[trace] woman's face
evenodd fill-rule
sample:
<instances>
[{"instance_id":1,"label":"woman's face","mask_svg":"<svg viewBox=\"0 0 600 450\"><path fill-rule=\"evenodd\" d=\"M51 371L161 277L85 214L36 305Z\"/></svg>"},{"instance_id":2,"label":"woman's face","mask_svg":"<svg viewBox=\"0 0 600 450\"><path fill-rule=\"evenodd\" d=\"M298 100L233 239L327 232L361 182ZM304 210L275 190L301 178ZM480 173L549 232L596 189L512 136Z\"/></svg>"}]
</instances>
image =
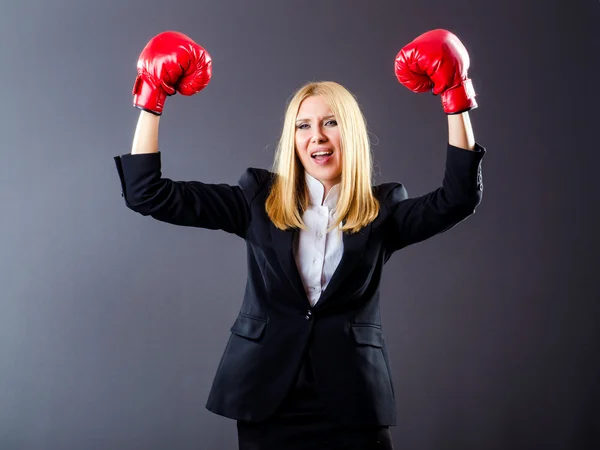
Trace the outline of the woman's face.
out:
<instances>
[{"instance_id":1,"label":"woman's face","mask_svg":"<svg viewBox=\"0 0 600 450\"><path fill-rule=\"evenodd\" d=\"M339 128L337 122L324 98L320 96L312 96L305 99L301 104L297 115L295 135L295 141L296 151L306 171L312 176L317 179L325 186L326 192L333 186L341 181L342 163Z\"/></svg>"}]
</instances>

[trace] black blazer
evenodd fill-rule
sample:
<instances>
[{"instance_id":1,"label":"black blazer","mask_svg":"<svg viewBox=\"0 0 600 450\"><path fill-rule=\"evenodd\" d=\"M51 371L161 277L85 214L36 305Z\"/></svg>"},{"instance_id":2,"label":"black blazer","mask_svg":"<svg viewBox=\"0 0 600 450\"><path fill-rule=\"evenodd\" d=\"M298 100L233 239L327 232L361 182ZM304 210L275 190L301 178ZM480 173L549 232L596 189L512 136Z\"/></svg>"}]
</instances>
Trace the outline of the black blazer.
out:
<instances>
[{"instance_id":1,"label":"black blazer","mask_svg":"<svg viewBox=\"0 0 600 450\"><path fill-rule=\"evenodd\" d=\"M161 153L116 156L115 160L126 205L140 214L173 224L223 230L245 239L247 246L247 282L243 302L215 376L206 407L212 412L234 419L259 422L272 415L292 386L305 350L309 350L321 400L330 416L340 423L350 425L395 425L395 398L387 351L380 319L380 282L384 265L395 251L445 231L473 214L482 197L481 161L486 150L478 144L475 152L448 145L445 173L441 187L423 196L408 199L406 188L401 183L385 183L372 188L381 205L380 212L375 221L356 234L343 234L343 258L314 309L310 307L293 255L293 240L297 231L280 231L272 224L265 211L265 202L273 175L267 170L250 168L242 175L237 186L196 182L177 182L161 176Z\"/></svg>"}]
</instances>

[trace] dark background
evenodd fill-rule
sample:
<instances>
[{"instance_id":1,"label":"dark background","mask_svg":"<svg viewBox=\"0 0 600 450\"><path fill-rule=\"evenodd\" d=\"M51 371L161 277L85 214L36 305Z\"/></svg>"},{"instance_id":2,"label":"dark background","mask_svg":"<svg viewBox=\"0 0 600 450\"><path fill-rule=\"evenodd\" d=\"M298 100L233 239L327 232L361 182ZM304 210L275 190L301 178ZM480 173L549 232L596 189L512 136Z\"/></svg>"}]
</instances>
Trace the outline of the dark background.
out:
<instances>
[{"instance_id":1,"label":"dark background","mask_svg":"<svg viewBox=\"0 0 600 450\"><path fill-rule=\"evenodd\" d=\"M235 422L209 413L203 406L231 326L241 303L246 273L243 241L227 233L170 226L136 214L125 207L112 157L129 152L138 113L130 103L138 55L152 35L171 29L186 33L208 50L214 61L213 80L197 97L169 97L161 123L160 146L167 178L235 184L246 166L270 168L287 98L307 80L337 80L355 93L368 120L377 167L376 182L402 181L412 196L437 188L443 176L447 128L439 97L410 92L396 81L392 64L399 49L427 29L446 28L457 34L471 53L471 75L480 107L471 113L476 139L489 150L483 163L484 198L475 215L451 231L397 253L388 263L382 287L382 306L397 395L398 425L392 429L397 450L600 449L600 324L598 206L600 47L600 3L596 1L298 1L23 0L3 3L0 13L1 158L0 170L0 450L236 449Z\"/></svg>"}]
</instances>

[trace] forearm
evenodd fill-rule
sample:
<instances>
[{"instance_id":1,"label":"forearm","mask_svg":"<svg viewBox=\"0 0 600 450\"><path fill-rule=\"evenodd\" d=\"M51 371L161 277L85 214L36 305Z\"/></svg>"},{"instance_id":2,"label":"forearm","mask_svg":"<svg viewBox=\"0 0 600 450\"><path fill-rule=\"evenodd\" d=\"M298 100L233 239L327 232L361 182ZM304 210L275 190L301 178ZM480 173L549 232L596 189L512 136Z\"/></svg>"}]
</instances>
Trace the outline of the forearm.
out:
<instances>
[{"instance_id":1,"label":"forearm","mask_svg":"<svg viewBox=\"0 0 600 450\"><path fill-rule=\"evenodd\" d=\"M131 154L156 153L158 152L158 136L160 116L149 113L145 111L141 111L136 128L133 140Z\"/></svg>"},{"instance_id":2,"label":"forearm","mask_svg":"<svg viewBox=\"0 0 600 450\"><path fill-rule=\"evenodd\" d=\"M475 140L468 112L466 112L459 114L452 114L448 115L449 144L461 148L469 150L474 150L475 146Z\"/></svg>"}]
</instances>

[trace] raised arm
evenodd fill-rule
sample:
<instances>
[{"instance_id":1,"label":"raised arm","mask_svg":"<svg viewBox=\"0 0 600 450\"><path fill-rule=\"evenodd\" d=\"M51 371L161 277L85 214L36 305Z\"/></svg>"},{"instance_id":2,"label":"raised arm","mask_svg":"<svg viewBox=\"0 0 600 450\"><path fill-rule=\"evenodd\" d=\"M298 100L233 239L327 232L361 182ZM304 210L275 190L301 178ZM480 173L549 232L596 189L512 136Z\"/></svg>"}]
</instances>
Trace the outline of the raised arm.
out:
<instances>
[{"instance_id":1,"label":"raised arm","mask_svg":"<svg viewBox=\"0 0 600 450\"><path fill-rule=\"evenodd\" d=\"M476 143L468 111L477 108L474 88L467 74L470 62L467 50L457 37L446 30L439 29L426 32L401 49L395 60L395 73L398 81L411 90L418 93L430 92L441 97L443 109L448 121L448 141L445 172L441 187L421 197L409 198L406 189L400 183L392 186L386 198L386 203L392 217L392 225L388 247L393 251L413 243L419 242L449 229L472 214L481 201L483 188L481 172L481 162L486 150Z\"/></svg>"},{"instance_id":2,"label":"raised arm","mask_svg":"<svg viewBox=\"0 0 600 450\"><path fill-rule=\"evenodd\" d=\"M150 40L142 52L138 61L138 74L133 87L133 105L141 110L132 144L131 152L114 158L121 182L123 196L128 207L140 214L173 224L223 230L243 236L249 221L249 201L257 184L252 173L246 174L241 183L245 187L222 184L208 184L197 181L174 181L161 175L161 153L158 148L159 121L167 97L177 92L183 95L192 95L203 89L209 82L211 75L211 58L205 50L186 35L172 31L161 33Z\"/></svg>"}]
</instances>

